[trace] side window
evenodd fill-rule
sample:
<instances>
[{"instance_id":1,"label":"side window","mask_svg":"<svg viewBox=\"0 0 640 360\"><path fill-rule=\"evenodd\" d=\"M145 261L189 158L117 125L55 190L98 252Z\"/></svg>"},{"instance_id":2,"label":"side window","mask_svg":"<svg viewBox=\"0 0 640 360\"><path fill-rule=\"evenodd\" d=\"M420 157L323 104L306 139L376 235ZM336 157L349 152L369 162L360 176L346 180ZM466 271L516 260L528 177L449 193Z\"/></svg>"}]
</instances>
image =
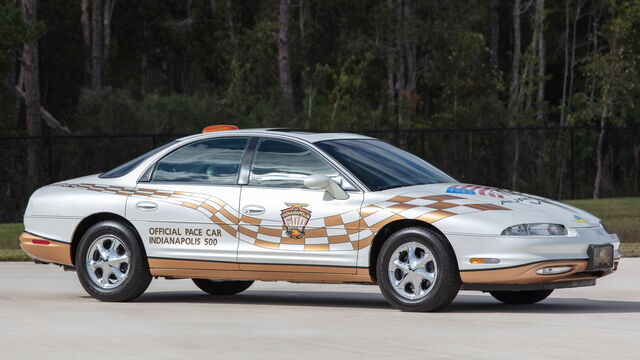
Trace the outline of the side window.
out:
<instances>
[{"instance_id":1,"label":"side window","mask_svg":"<svg viewBox=\"0 0 640 360\"><path fill-rule=\"evenodd\" d=\"M338 172L322 158L311 151L303 147L290 142L272 139L262 139L259 144L255 155L250 174L249 185L277 187L285 187L304 188L304 179L310 175L325 175L334 178L339 178Z\"/></svg>"},{"instance_id":2,"label":"side window","mask_svg":"<svg viewBox=\"0 0 640 360\"><path fill-rule=\"evenodd\" d=\"M236 184L243 154L248 143L248 137L230 137L206 140L193 143L180 148L166 156L158 162L152 176L151 181L172 182L191 182L208 183L217 185Z\"/></svg>"}]
</instances>

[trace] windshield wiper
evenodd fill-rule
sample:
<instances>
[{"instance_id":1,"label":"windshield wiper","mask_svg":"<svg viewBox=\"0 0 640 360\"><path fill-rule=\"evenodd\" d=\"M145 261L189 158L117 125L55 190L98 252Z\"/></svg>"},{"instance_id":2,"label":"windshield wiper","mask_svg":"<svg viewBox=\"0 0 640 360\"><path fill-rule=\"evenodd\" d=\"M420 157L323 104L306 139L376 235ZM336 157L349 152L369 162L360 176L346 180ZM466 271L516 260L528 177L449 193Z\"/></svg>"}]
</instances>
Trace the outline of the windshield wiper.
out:
<instances>
[{"instance_id":1,"label":"windshield wiper","mask_svg":"<svg viewBox=\"0 0 640 360\"><path fill-rule=\"evenodd\" d=\"M381 191L395 188L413 186L419 185L423 185L426 183L416 183L414 184L399 184L386 186L376 189L376 191Z\"/></svg>"},{"instance_id":2,"label":"windshield wiper","mask_svg":"<svg viewBox=\"0 0 640 360\"><path fill-rule=\"evenodd\" d=\"M381 191L389 189L397 188L406 186L410 186L412 185L398 184L396 185L391 185L382 187L377 189L377 191Z\"/></svg>"}]
</instances>

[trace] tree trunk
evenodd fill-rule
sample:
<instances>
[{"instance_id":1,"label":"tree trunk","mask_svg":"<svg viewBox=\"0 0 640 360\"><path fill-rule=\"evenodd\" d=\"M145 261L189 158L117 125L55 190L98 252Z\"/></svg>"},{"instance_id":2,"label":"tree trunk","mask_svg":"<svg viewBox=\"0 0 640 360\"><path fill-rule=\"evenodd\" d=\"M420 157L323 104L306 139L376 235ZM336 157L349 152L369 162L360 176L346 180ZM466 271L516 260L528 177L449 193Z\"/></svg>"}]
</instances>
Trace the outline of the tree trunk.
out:
<instances>
[{"instance_id":1,"label":"tree trunk","mask_svg":"<svg viewBox=\"0 0 640 360\"><path fill-rule=\"evenodd\" d=\"M499 64L498 60L499 44L499 17L497 4L497 0L490 0L489 3L489 53L490 51L489 62L494 76L498 76Z\"/></svg>"},{"instance_id":2,"label":"tree trunk","mask_svg":"<svg viewBox=\"0 0 640 360\"><path fill-rule=\"evenodd\" d=\"M299 0L299 25L300 37L301 41L304 41L305 35L305 21L307 16L306 12L307 8L305 5L304 0Z\"/></svg>"},{"instance_id":3,"label":"tree trunk","mask_svg":"<svg viewBox=\"0 0 640 360\"><path fill-rule=\"evenodd\" d=\"M538 52L538 72L537 77L538 83L536 105L536 113L538 125L542 125L544 118L544 108L545 86L545 55L544 32L544 22L545 18L544 9L544 0L536 0L536 8L535 12L536 24L538 28L538 36L537 40Z\"/></svg>"},{"instance_id":4,"label":"tree trunk","mask_svg":"<svg viewBox=\"0 0 640 360\"><path fill-rule=\"evenodd\" d=\"M238 45L237 41L236 30L234 15L233 4L231 0L227 0L227 19L229 31L229 37L232 43L233 49L233 54L235 59L237 56L237 49Z\"/></svg>"},{"instance_id":5,"label":"tree trunk","mask_svg":"<svg viewBox=\"0 0 640 360\"><path fill-rule=\"evenodd\" d=\"M101 90L103 87L104 53L104 0L92 0L92 23L93 27L92 38L92 48L91 57L92 61L91 78L91 87L95 90Z\"/></svg>"},{"instance_id":6,"label":"tree trunk","mask_svg":"<svg viewBox=\"0 0 640 360\"><path fill-rule=\"evenodd\" d=\"M28 136L42 136L42 130L40 104L39 81L38 42L35 40L23 46L23 81L25 96L26 127ZM26 187L27 191L31 192L41 185L43 180L43 169L42 164L43 154L43 147L40 139L33 139L28 143L27 154L27 168ZM25 16L25 22L35 27L37 20L37 0L22 0L22 5Z\"/></svg>"},{"instance_id":7,"label":"tree trunk","mask_svg":"<svg viewBox=\"0 0 640 360\"><path fill-rule=\"evenodd\" d=\"M581 9L584 3L584 0L578 0L576 7L575 16L573 20L573 26L571 58L570 63L569 80L569 84L567 98L567 104L566 117L570 113L571 107L574 84L575 65L576 63L575 57L576 47L577 25L578 21L580 17Z\"/></svg>"},{"instance_id":8,"label":"tree trunk","mask_svg":"<svg viewBox=\"0 0 640 360\"><path fill-rule=\"evenodd\" d=\"M608 115L609 101L609 87L605 83L605 88L603 89L602 102L602 107L600 119L600 129L597 146L596 175L594 183L594 187L593 198L596 199L600 198L601 186L602 180L603 158L603 146L605 131L605 127L606 119Z\"/></svg>"},{"instance_id":9,"label":"tree trunk","mask_svg":"<svg viewBox=\"0 0 640 360\"><path fill-rule=\"evenodd\" d=\"M106 77L106 66L109 54L110 43L111 33L111 22L116 1L117 0L105 0L103 20L104 37L103 50L103 76Z\"/></svg>"},{"instance_id":10,"label":"tree trunk","mask_svg":"<svg viewBox=\"0 0 640 360\"><path fill-rule=\"evenodd\" d=\"M90 4L91 0L81 0L81 18L82 34L86 49L91 49L91 25ZM90 56L86 56L85 61L85 75L88 80L91 76L91 68L92 68ZM87 50L87 54L89 54L91 50Z\"/></svg>"},{"instance_id":11,"label":"tree trunk","mask_svg":"<svg viewBox=\"0 0 640 360\"><path fill-rule=\"evenodd\" d=\"M284 114L288 125L296 125L297 121L295 113L295 108L293 88L291 73L290 58L290 41L289 20L290 16L291 0L280 0L279 11L279 21L278 52L279 77L282 95L282 99Z\"/></svg>"},{"instance_id":12,"label":"tree trunk","mask_svg":"<svg viewBox=\"0 0 640 360\"><path fill-rule=\"evenodd\" d=\"M407 74L406 89L408 94L412 95L415 93L417 85L417 64L416 35L414 30L415 4L411 1L404 1L404 11L403 28L405 43L405 50L407 66Z\"/></svg>"},{"instance_id":13,"label":"tree trunk","mask_svg":"<svg viewBox=\"0 0 640 360\"><path fill-rule=\"evenodd\" d=\"M521 4L520 0L514 0L513 9L513 32L514 40L512 61L509 108L510 120L510 126L514 127L518 125L520 101L519 90L521 51L521 29L520 20ZM515 191L518 179L518 173L517 171L519 159L519 135L516 131L514 138L513 160L512 164L511 183L511 188Z\"/></svg>"}]
</instances>

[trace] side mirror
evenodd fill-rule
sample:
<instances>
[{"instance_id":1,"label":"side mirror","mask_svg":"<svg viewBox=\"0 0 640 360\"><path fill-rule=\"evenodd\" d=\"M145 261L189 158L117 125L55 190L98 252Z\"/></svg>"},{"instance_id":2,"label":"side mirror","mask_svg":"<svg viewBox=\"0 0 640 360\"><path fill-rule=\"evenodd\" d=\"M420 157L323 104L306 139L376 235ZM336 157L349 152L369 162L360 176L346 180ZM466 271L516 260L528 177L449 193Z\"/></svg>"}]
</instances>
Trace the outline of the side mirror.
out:
<instances>
[{"instance_id":1,"label":"side mirror","mask_svg":"<svg viewBox=\"0 0 640 360\"><path fill-rule=\"evenodd\" d=\"M324 175L310 175L304 181L305 186L311 189L323 189L331 195L334 199L341 200L345 200L349 198L349 195L334 181L328 177Z\"/></svg>"}]
</instances>

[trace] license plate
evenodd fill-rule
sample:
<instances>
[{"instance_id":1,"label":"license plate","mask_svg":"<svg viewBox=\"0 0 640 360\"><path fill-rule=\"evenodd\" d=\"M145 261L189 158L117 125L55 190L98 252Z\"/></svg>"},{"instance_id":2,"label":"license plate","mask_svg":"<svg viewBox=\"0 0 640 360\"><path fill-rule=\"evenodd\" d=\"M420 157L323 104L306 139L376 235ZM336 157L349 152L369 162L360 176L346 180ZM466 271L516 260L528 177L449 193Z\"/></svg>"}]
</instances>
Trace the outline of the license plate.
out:
<instances>
[{"instance_id":1,"label":"license plate","mask_svg":"<svg viewBox=\"0 0 640 360\"><path fill-rule=\"evenodd\" d=\"M588 249L589 263L588 268L591 270L608 269L613 267L613 253L614 249L612 244L606 244L604 245L590 245Z\"/></svg>"}]
</instances>

